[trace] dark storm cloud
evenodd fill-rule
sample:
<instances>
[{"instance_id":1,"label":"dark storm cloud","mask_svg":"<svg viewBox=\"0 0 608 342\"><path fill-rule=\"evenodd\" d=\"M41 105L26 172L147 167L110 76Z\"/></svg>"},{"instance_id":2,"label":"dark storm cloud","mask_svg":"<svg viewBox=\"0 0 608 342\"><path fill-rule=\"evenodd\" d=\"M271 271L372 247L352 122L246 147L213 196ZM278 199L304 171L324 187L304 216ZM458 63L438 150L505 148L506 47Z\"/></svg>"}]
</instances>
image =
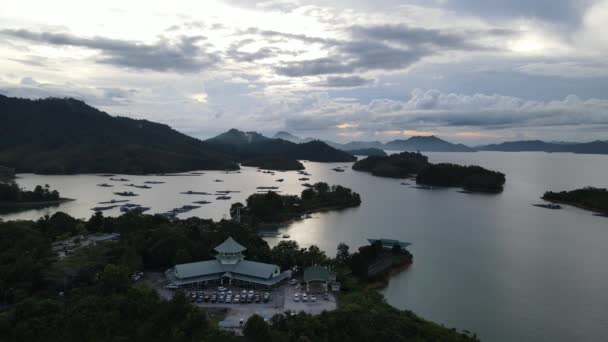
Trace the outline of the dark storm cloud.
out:
<instances>
[{"instance_id":1,"label":"dark storm cloud","mask_svg":"<svg viewBox=\"0 0 608 342\"><path fill-rule=\"evenodd\" d=\"M297 40L309 43L315 43L327 45L333 45L341 43L338 40L318 37L310 36L303 34L298 34L288 33L270 30L261 30L257 28L252 27L240 33L242 34L253 34L262 36L268 38L282 38L286 39Z\"/></svg>"},{"instance_id":2,"label":"dark storm cloud","mask_svg":"<svg viewBox=\"0 0 608 342\"><path fill-rule=\"evenodd\" d=\"M448 1L444 4L447 8L463 12L494 18L528 18L537 19L561 25L579 25L585 11L591 4L598 1L594 0L487 0L460 0L458 1Z\"/></svg>"},{"instance_id":3,"label":"dark storm cloud","mask_svg":"<svg viewBox=\"0 0 608 342\"><path fill-rule=\"evenodd\" d=\"M371 83L374 81L371 79L367 79L362 77L356 76L347 76L343 77L339 76L329 76L323 84L328 87L334 87L338 88L343 87L354 87L366 85Z\"/></svg>"},{"instance_id":4,"label":"dark storm cloud","mask_svg":"<svg viewBox=\"0 0 608 342\"><path fill-rule=\"evenodd\" d=\"M370 41L354 41L341 44L338 48L339 54L330 57L285 63L275 68L279 74L292 77L331 74L350 73L358 71L381 70L393 70L405 68L427 55L432 54L428 50L421 48L415 50L396 48L383 43Z\"/></svg>"},{"instance_id":5,"label":"dark storm cloud","mask_svg":"<svg viewBox=\"0 0 608 342\"><path fill-rule=\"evenodd\" d=\"M0 30L0 34L11 37L39 43L61 46L72 46L92 49L100 51L100 55L96 62L134 69L144 69L158 71L196 72L206 68L220 61L220 56L210 53L196 44L205 38L201 36L180 36L176 42L163 40L151 45L136 42L105 38L101 37L85 38L63 33L35 32L23 29L17 30L6 29Z\"/></svg>"},{"instance_id":6,"label":"dark storm cloud","mask_svg":"<svg viewBox=\"0 0 608 342\"><path fill-rule=\"evenodd\" d=\"M374 26L354 26L349 29L351 40L337 40L302 36L299 40L322 43L331 53L328 57L285 63L275 68L279 74L292 77L358 72L373 70L396 70L405 69L425 57L441 53L445 51L486 51L491 49L475 41L483 37L502 37L516 33L507 29L492 29L484 31L471 31L455 33L432 29L419 28L402 25L376 25ZM272 32L272 35L285 35L278 32ZM249 29L260 34L266 31L256 31Z\"/></svg>"},{"instance_id":7,"label":"dark storm cloud","mask_svg":"<svg viewBox=\"0 0 608 342\"><path fill-rule=\"evenodd\" d=\"M404 25L378 25L376 26L355 26L351 28L354 37L360 37L377 41L387 41L396 42L408 46L429 45L452 49L461 49L480 48L468 41L466 36L460 34L450 33L446 33L439 30L411 27Z\"/></svg>"}]
</instances>

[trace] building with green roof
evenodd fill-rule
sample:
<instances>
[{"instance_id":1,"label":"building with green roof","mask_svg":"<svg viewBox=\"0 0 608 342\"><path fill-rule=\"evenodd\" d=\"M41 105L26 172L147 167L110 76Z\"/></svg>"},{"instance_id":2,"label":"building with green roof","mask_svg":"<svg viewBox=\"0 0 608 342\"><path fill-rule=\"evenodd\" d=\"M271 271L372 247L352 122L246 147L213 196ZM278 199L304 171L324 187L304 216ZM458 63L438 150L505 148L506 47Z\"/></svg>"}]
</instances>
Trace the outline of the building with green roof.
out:
<instances>
[{"instance_id":1,"label":"building with green roof","mask_svg":"<svg viewBox=\"0 0 608 342\"><path fill-rule=\"evenodd\" d=\"M214 249L218 253L215 260L209 260L183 264L179 264L165 272L170 287L181 287L202 286L216 284L228 284L269 287L277 285L283 280L291 277L291 271L281 272L280 267L276 265L246 260L245 261L243 252L247 249L230 237Z\"/></svg>"},{"instance_id":2,"label":"building with green roof","mask_svg":"<svg viewBox=\"0 0 608 342\"><path fill-rule=\"evenodd\" d=\"M331 284L335 283L336 279L336 274L330 271L326 268L322 266L317 265L311 266L304 269L303 279L306 284L306 288L307 292L316 293L327 292Z\"/></svg>"}]
</instances>

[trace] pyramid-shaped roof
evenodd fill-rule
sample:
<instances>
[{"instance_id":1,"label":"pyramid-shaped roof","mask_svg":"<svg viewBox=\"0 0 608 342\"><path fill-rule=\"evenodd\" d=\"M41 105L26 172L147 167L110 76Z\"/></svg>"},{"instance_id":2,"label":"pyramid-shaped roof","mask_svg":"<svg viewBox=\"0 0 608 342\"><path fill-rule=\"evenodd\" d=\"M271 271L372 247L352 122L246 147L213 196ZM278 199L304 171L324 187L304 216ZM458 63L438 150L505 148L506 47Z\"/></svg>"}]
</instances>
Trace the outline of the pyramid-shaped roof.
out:
<instances>
[{"instance_id":1,"label":"pyramid-shaped roof","mask_svg":"<svg viewBox=\"0 0 608 342\"><path fill-rule=\"evenodd\" d=\"M216 247L215 248L214 250L220 253L239 253L245 250L246 250L246 248L237 242L231 237L227 238L223 243Z\"/></svg>"}]
</instances>

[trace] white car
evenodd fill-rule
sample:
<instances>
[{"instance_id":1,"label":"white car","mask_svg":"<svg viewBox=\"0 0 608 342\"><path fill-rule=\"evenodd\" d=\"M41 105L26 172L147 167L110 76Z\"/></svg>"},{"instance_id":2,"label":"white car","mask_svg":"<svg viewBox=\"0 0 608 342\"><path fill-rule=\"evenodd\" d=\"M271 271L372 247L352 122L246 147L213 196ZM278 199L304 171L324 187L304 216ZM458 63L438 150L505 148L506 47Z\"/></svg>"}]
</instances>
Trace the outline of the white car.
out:
<instances>
[{"instance_id":1,"label":"white car","mask_svg":"<svg viewBox=\"0 0 608 342\"><path fill-rule=\"evenodd\" d=\"M294 296L294 300L295 302L299 302L300 298L300 297L298 293L295 293Z\"/></svg>"},{"instance_id":2,"label":"white car","mask_svg":"<svg viewBox=\"0 0 608 342\"><path fill-rule=\"evenodd\" d=\"M316 302L316 296L312 295L310 296L310 300L312 303Z\"/></svg>"},{"instance_id":3,"label":"white car","mask_svg":"<svg viewBox=\"0 0 608 342\"><path fill-rule=\"evenodd\" d=\"M297 280L295 279L293 279L290 281L291 285L296 285L297 284Z\"/></svg>"},{"instance_id":4,"label":"white car","mask_svg":"<svg viewBox=\"0 0 608 342\"><path fill-rule=\"evenodd\" d=\"M225 292L227 289L225 287L221 286L219 286L218 289L219 292Z\"/></svg>"}]
</instances>

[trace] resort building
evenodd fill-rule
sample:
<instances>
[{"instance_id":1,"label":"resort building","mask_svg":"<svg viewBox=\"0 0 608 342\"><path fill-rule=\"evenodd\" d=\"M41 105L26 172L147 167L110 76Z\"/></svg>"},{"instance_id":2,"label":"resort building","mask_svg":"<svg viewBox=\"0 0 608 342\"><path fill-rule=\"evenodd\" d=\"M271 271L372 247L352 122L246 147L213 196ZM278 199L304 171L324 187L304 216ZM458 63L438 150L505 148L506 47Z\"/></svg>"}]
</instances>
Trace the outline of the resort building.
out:
<instances>
[{"instance_id":1,"label":"resort building","mask_svg":"<svg viewBox=\"0 0 608 342\"><path fill-rule=\"evenodd\" d=\"M214 284L229 285L238 285L271 287L277 285L283 280L291 277L291 271L281 272L280 267L276 265L252 261L245 260L243 252L247 249L230 237L214 249L218 253L215 260L203 261L177 265L173 268L166 271L165 274L169 283L168 287L173 288L210 285Z\"/></svg>"}]
</instances>

